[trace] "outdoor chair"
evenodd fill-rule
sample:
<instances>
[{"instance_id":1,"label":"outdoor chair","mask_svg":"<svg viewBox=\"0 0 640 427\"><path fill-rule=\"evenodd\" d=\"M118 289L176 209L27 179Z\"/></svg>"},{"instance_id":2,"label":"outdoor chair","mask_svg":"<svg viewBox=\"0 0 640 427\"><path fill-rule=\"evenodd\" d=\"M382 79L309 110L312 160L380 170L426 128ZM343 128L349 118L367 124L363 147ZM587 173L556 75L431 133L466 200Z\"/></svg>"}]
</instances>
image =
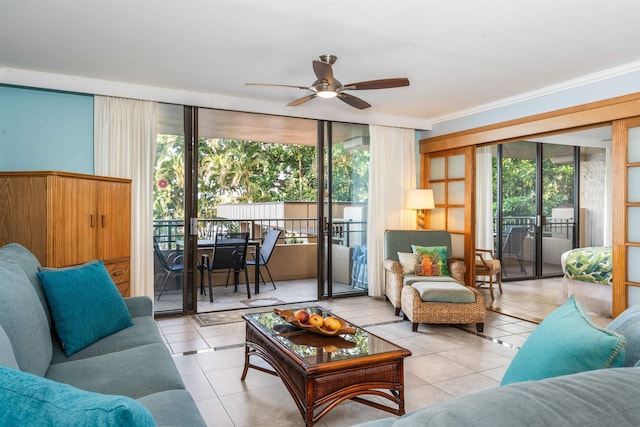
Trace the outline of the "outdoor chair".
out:
<instances>
[{"instance_id":1,"label":"outdoor chair","mask_svg":"<svg viewBox=\"0 0 640 427\"><path fill-rule=\"evenodd\" d=\"M234 279L235 291L237 291L239 281L240 271L244 271L247 293L247 297L251 299L249 280L246 261L249 233L241 232L243 233L228 233L225 235L217 234L216 237L211 260L208 255L204 254L202 258L202 264L208 272L208 282L210 302L213 302L212 283L211 273L217 270L232 270L234 273Z\"/></svg>"},{"instance_id":2,"label":"outdoor chair","mask_svg":"<svg viewBox=\"0 0 640 427\"><path fill-rule=\"evenodd\" d=\"M169 279L172 273L180 274L184 271L183 254L179 251L170 253L165 259L165 255L162 252L155 238L153 240L154 253L162 269L166 274L159 292L157 299L159 302L161 296L165 289ZM176 278L177 284L179 283L177 278L179 277L177 274Z\"/></svg>"},{"instance_id":3,"label":"outdoor chair","mask_svg":"<svg viewBox=\"0 0 640 427\"><path fill-rule=\"evenodd\" d=\"M255 266L256 262L258 262L259 267L265 267L274 289L276 289L274 281L268 267L268 263L272 255L282 231L275 229L270 229L260 247L260 252L258 255L258 259L248 259L245 263L249 266ZM260 276L264 284L267 285L260 270Z\"/></svg>"},{"instance_id":4,"label":"outdoor chair","mask_svg":"<svg viewBox=\"0 0 640 427\"><path fill-rule=\"evenodd\" d=\"M352 274L352 288L360 288L364 290L368 289L367 276L367 245L355 245L352 256L353 265Z\"/></svg>"},{"instance_id":5,"label":"outdoor chair","mask_svg":"<svg viewBox=\"0 0 640 427\"><path fill-rule=\"evenodd\" d=\"M502 259L509 258L516 258L519 264L521 273L527 274L527 272L524 263L524 241L528 231L528 227L524 226L509 226L506 231L506 237L502 249ZM505 271L505 277L506 275L506 269Z\"/></svg>"}]
</instances>

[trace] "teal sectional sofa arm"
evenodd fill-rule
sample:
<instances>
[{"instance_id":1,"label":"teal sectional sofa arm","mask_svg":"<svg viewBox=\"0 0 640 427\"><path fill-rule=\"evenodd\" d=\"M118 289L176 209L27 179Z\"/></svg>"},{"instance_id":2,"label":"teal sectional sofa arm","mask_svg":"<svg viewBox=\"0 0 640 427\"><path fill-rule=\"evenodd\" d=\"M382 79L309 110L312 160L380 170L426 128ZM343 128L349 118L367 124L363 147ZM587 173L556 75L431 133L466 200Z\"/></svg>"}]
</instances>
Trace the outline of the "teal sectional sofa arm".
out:
<instances>
[{"instance_id":1,"label":"teal sectional sofa arm","mask_svg":"<svg viewBox=\"0 0 640 427\"><path fill-rule=\"evenodd\" d=\"M152 300L147 297L122 298L106 272L106 286L96 286L96 282L80 276L80 280L65 282L59 297L63 304L56 305L51 297L55 287L49 282L51 275L72 276L82 270L102 272L103 266L100 262L70 269L41 271L39 261L23 246L13 243L0 247L0 425L88 425L81 419L91 419L94 425L187 426L206 426L192 397L185 387L180 374L153 318ZM114 324L114 317L107 314L116 309L125 314L123 326L115 331L108 329L101 335L95 336L72 351L59 336L79 334L84 338L98 320L108 327ZM72 326L61 320L61 306L66 307L70 318L79 317ZM107 288L110 293L107 299L100 292ZM44 288L40 280L46 275Z\"/></svg>"}]
</instances>

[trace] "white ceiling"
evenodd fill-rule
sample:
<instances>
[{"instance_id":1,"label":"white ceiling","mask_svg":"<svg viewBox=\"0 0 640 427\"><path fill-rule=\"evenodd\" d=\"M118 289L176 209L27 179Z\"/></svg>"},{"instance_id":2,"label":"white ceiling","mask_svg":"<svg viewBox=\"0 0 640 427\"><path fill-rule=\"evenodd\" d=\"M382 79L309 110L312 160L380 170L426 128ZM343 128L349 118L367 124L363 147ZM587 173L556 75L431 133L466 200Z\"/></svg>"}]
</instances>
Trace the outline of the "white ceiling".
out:
<instances>
[{"instance_id":1,"label":"white ceiling","mask_svg":"<svg viewBox=\"0 0 640 427\"><path fill-rule=\"evenodd\" d=\"M640 0L369 0L365 1L255 0L0 0L0 83L39 85L58 89L83 88L92 93L102 93L237 110L361 123L376 123L427 129L435 121L551 87L559 87L610 69L640 65ZM311 61L327 52L339 56L333 72L342 83L394 77L408 77L412 85L402 88L352 92L374 106L361 112L335 99L317 99L297 107L284 107L287 102L305 95L305 91L287 88L244 86L245 81L309 86L314 80Z\"/></svg>"}]
</instances>

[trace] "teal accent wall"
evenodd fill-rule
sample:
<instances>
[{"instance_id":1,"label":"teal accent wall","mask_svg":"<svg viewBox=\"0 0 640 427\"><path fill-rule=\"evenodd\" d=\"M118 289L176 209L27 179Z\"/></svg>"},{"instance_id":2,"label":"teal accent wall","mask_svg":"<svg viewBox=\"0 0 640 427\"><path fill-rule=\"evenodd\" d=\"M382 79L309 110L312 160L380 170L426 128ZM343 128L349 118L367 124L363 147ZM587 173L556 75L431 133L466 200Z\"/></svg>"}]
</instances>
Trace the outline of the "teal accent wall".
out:
<instances>
[{"instance_id":1,"label":"teal accent wall","mask_svg":"<svg viewBox=\"0 0 640 427\"><path fill-rule=\"evenodd\" d=\"M89 95L12 86L0 85L0 171L47 170L63 171L90 174L94 174L93 149L93 123L94 117L93 96Z\"/></svg>"}]
</instances>

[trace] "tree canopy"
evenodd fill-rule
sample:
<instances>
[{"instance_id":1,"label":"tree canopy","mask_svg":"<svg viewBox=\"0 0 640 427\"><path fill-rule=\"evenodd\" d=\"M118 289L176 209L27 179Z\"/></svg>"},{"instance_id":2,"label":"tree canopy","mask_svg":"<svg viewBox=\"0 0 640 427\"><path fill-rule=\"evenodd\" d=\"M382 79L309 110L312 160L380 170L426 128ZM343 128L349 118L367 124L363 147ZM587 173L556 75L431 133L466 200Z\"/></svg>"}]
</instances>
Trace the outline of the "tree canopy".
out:
<instances>
[{"instance_id":1,"label":"tree canopy","mask_svg":"<svg viewBox=\"0 0 640 427\"><path fill-rule=\"evenodd\" d=\"M536 159L502 158L502 203L503 215L510 217L532 216L536 215ZM542 167L543 181L542 197L543 215L550 216L553 208L562 207L573 207L574 164L554 164L550 158L544 158ZM497 169L494 157L494 177L493 181L494 195L497 195ZM494 213L496 210L496 206L494 201Z\"/></svg>"},{"instance_id":2,"label":"tree canopy","mask_svg":"<svg viewBox=\"0 0 640 427\"><path fill-rule=\"evenodd\" d=\"M198 141L199 160L198 167L199 218L215 218L216 206L222 203L243 203L299 201L315 201L318 193L317 148L312 146L210 138L203 138ZM160 135L157 142L154 201L154 219L184 218L184 140L183 136ZM368 150L346 150L342 144L334 144L333 149L333 201L365 202L368 197L368 174L369 154Z\"/></svg>"}]
</instances>

